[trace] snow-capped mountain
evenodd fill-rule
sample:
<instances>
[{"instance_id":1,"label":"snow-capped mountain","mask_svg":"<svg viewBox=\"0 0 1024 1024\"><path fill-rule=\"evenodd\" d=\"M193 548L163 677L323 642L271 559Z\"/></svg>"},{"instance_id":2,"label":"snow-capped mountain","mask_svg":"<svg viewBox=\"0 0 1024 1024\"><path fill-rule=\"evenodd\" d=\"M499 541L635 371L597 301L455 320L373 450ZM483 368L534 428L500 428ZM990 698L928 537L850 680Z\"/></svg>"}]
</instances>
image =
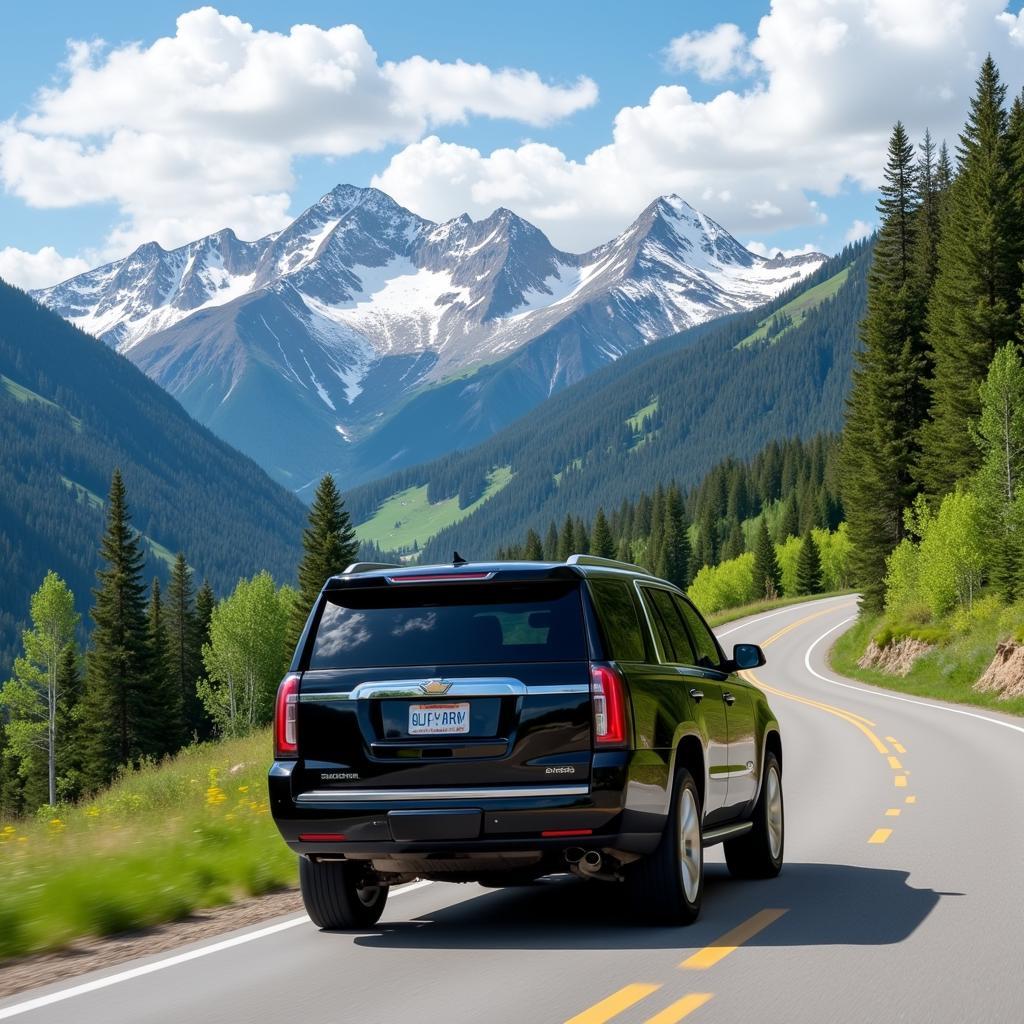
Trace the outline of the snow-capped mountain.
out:
<instances>
[{"instance_id":1,"label":"snow-capped mountain","mask_svg":"<svg viewBox=\"0 0 1024 1024\"><path fill-rule=\"evenodd\" d=\"M290 484L300 486L323 470L351 463L351 447L369 439L408 396L468 374L459 398L470 415L475 406L473 369L536 346L528 383L539 400L627 351L718 316L756 307L820 267L824 255L766 259L747 250L721 227L675 195L656 199L621 236L582 255L558 251L540 230L504 208L477 222L464 215L438 225L415 215L376 189L337 186L280 233L243 243L228 229L169 252L151 242L121 260L33 294L38 300L125 353L204 422ZM375 454L384 464L364 465L354 471L360 479L416 459L424 452L404 444ZM499 408L478 409L465 428L474 439L502 422L500 396L490 396ZM470 440L462 435L437 442L455 449Z\"/></svg>"}]
</instances>

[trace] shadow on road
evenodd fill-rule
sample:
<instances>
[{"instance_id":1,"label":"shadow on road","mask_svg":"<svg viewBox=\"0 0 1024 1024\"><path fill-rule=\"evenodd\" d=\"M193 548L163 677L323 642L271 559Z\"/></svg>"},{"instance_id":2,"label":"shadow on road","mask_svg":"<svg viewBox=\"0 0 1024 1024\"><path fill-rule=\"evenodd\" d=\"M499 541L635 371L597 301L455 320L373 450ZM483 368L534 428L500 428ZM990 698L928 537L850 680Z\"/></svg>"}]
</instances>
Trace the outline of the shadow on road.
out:
<instances>
[{"instance_id":1,"label":"shadow on road","mask_svg":"<svg viewBox=\"0 0 1024 1024\"><path fill-rule=\"evenodd\" d=\"M357 945L376 948L469 949L654 949L704 946L764 907L788 908L786 915L746 943L752 946L884 945L902 942L921 924L943 896L959 895L909 887L908 872L827 864L792 863L773 881L744 882L731 879L722 867L708 865L703 917L688 929L653 927L635 922L613 886L566 878L548 879L530 886L488 892L410 921L386 920L401 908L393 904L385 912L385 920L372 931L354 938Z\"/></svg>"}]
</instances>

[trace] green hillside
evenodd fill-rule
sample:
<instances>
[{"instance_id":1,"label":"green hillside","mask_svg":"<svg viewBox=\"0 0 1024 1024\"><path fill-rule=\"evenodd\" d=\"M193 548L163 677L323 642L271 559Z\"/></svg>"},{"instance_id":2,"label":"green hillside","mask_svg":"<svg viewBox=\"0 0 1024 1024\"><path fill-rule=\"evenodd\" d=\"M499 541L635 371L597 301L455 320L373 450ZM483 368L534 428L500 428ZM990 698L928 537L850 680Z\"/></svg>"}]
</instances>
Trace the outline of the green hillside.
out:
<instances>
[{"instance_id":1,"label":"green hillside","mask_svg":"<svg viewBox=\"0 0 1024 1024\"><path fill-rule=\"evenodd\" d=\"M80 614L87 613L103 522L103 503L115 466L123 471L134 524L146 539L150 555L147 574L165 575L167 564L178 550L184 551L201 580L205 575L219 593L233 587L239 578L267 567L281 580L291 580L299 557L299 540L305 520L305 507L258 467L191 419L171 397L122 357L31 300L26 294L0 282L0 543L0 679L5 678L32 593L51 567L65 578L77 596Z\"/></svg>"},{"instance_id":2,"label":"green hillside","mask_svg":"<svg viewBox=\"0 0 1024 1024\"><path fill-rule=\"evenodd\" d=\"M427 485L409 488L396 494L383 503L371 518L357 525L356 536L360 542L372 543L387 551L404 550L427 541L441 530L462 520L477 510L482 504L507 485L513 477L509 466L495 468L488 476L488 482L483 494L475 501L460 509L458 495L433 503L429 502Z\"/></svg>"},{"instance_id":3,"label":"green hillside","mask_svg":"<svg viewBox=\"0 0 1024 1024\"><path fill-rule=\"evenodd\" d=\"M750 457L771 440L811 436L840 429L863 306L870 242L849 246L793 290L766 307L694 329L632 353L546 401L516 423L476 446L355 489L346 498L356 521L366 521L398 493L426 486L435 504L468 492L476 500L494 466L509 466L513 477L500 491L460 521L446 526L425 544L429 530L409 524L426 560L444 556L454 548L469 557L486 557L521 538L528 526L543 534L552 519L560 523L566 514L591 518L600 504L608 510L661 482L675 481L685 487L697 482L716 463L729 456ZM785 307L801 314L778 344L737 346ZM816 298L799 305L812 292Z\"/></svg>"},{"instance_id":4,"label":"green hillside","mask_svg":"<svg viewBox=\"0 0 1024 1024\"><path fill-rule=\"evenodd\" d=\"M749 346L759 341L768 340L774 344L789 331L800 325L811 310L815 309L828 299L833 297L846 281L850 271L850 267L845 267L837 273L808 289L761 320L755 330L738 343L738 347ZM771 332L772 321L776 322L778 330Z\"/></svg>"}]
</instances>

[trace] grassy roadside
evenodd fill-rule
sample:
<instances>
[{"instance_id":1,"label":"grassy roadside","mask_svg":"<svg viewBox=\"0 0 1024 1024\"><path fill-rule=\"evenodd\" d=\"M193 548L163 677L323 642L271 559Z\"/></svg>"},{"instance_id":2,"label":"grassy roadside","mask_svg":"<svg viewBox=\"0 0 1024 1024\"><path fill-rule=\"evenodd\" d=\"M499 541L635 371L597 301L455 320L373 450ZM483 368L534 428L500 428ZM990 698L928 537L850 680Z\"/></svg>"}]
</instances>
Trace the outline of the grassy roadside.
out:
<instances>
[{"instance_id":1,"label":"grassy roadside","mask_svg":"<svg viewBox=\"0 0 1024 1024\"><path fill-rule=\"evenodd\" d=\"M716 628L727 623L753 615L776 609L832 597L836 597L856 593L851 590L845 590L812 595L808 595L755 602L734 608L726 609L705 617L707 622L712 628Z\"/></svg>"},{"instance_id":2,"label":"grassy roadside","mask_svg":"<svg viewBox=\"0 0 1024 1024\"><path fill-rule=\"evenodd\" d=\"M859 681L908 694L979 707L1010 714L1024 715L1024 697L1000 701L995 694L976 692L972 687L993 658L997 644L1008 632L1000 609L988 613L984 608L934 651L920 658L913 666L907 676L902 677L871 669L863 669L857 663L872 638L884 627L883 616L862 616L851 629L838 638L829 655L830 665L840 674Z\"/></svg>"},{"instance_id":3,"label":"grassy roadside","mask_svg":"<svg viewBox=\"0 0 1024 1024\"><path fill-rule=\"evenodd\" d=\"M280 839L268 811L265 779L271 745L268 729L246 738L191 747L170 760L128 774L92 802L0 825L0 959L59 948L81 935L105 935L182 918L197 909L226 903L243 896L257 895L296 881L295 857Z\"/></svg>"}]
</instances>

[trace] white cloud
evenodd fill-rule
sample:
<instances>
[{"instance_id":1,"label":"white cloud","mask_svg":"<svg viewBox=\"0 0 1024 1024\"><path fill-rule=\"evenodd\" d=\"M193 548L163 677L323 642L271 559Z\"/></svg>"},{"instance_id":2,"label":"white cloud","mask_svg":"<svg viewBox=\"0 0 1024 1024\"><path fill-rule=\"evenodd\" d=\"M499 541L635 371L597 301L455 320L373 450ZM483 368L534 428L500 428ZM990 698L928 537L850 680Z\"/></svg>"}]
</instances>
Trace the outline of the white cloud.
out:
<instances>
[{"instance_id":1,"label":"white cloud","mask_svg":"<svg viewBox=\"0 0 1024 1024\"><path fill-rule=\"evenodd\" d=\"M761 241L755 240L745 242L745 247L756 254L768 258L772 258L781 252L783 256L789 257L814 253L818 251L814 244L809 242L797 248L784 248L777 246L771 246Z\"/></svg>"},{"instance_id":2,"label":"white cloud","mask_svg":"<svg viewBox=\"0 0 1024 1024\"><path fill-rule=\"evenodd\" d=\"M579 250L597 244L623 228L654 195L677 191L734 231L756 235L785 228L824 223L825 215L811 195L833 196L850 188L874 189L879 184L890 126L900 118L916 138L929 126L934 137L955 143L983 54L992 51L1013 94L1024 84L1024 65L1002 19L1006 0L910 0L899 4L881 0L774 0L748 47L758 73L743 90L725 89L705 100L696 100L682 84L661 86L641 105L624 107L616 114L609 142L580 159L570 159L556 147L534 143L488 152L442 141L435 133L398 152L373 182L421 214L442 220L465 210L477 217L504 203L539 224L562 247Z\"/></svg>"},{"instance_id":3,"label":"white cloud","mask_svg":"<svg viewBox=\"0 0 1024 1024\"><path fill-rule=\"evenodd\" d=\"M26 290L49 286L88 270L90 265L84 259L77 257L63 257L53 246L44 246L34 253L8 246L0 250L0 277L9 283Z\"/></svg>"},{"instance_id":4,"label":"white cloud","mask_svg":"<svg viewBox=\"0 0 1024 1024\"><path fill-rule=\"evenodd\" d=\"M997 15L997 22L1006 27L1010 39L1018 46L1024 47L1024 7L1015 15L1009 12L1003 12Z\"/></svg>"},{"instance_id":5,"label":"white cloud","mask_svg":"<svg viewBox=\"0 0 1024 1024\"><path fill-rule=\"evenodd\" d=\"M672 40L666 49L666 61L669 67L678 71L694 71L704 81L722 80L734 74L748 75L754 66L747 49L747 39L738 26L732 23L720 23L710 31L686 33Z\"/></svg>"},{"instance_id":6,"label":"white cloud","mask_svg":"<svg viewBox=\"0 0 1024 1024\"><path fill-rule=\"evenodd\" d=\"M861 219L855 219L845 234L844 239L846 243L852 243L868 236L874 231L874 225Z\"/></svg>"},{"instance_id":7,"label":"white cloud","mask_svg":"<svg viewBox=\"0 0 1024 1024\"><path fill-rule=\"evenodd\" d=\"M293 181L292 159L305 154L338 157L420 139L430 129L479 116L513 119L532 125L544 126L596 102L597 87L586 77L564 86L547 84L533 71L492 69L481 64L443 63L415 56L403 61L383 63L355 24L326 29L296 24L288 34L260 30L208 6L179 16L175 36L112 48L96 43L70 43L62 81L37 93L29 115L0 125L0 178L9 192L36 207L68 207L91 202L117 202L125 217L108 242L116 250L149 238L172 246L227 225L251 237L284 225Z\"/></svg>"}]
</instances>

